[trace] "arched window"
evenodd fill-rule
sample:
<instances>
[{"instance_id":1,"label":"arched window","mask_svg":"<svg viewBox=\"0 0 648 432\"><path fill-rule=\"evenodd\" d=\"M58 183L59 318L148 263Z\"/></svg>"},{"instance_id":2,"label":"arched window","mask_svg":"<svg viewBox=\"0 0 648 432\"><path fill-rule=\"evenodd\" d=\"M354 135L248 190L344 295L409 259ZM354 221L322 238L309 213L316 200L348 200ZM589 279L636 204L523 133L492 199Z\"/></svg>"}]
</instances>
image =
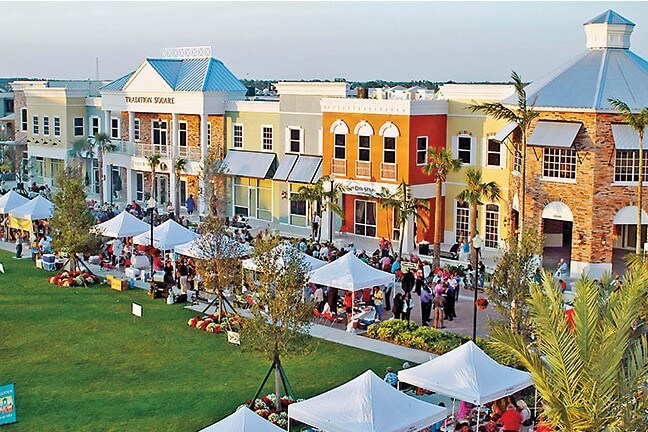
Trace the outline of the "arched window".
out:
<instances>
[{"instance_id":1,"label":"arched window","mask_svg":"<svg viewBox=\"0 0 648 432\"><path fill-rule=\"evenodd\" d=\"M21 128L20 128L22 132L27 132L28 128L28 122L27 107L26 109L25 107L21 109Z\"/></svg>"}]
</instances>

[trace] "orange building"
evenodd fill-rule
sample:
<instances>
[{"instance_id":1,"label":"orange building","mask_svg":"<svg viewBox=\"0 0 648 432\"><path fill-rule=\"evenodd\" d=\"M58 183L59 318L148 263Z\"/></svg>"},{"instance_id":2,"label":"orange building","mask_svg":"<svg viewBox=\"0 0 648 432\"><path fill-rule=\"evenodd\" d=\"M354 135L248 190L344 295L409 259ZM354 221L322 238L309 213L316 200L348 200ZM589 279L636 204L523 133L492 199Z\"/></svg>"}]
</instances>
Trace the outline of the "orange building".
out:
<instances>
[{"instance_id":1,"label":"orange building","mask_svg":"<svg viewBox=\"0 0 648 432\"><path fill-rule=\"evenodd\" d=\"M338 222L336 229L367 237L383 237L398 241L410 242L404 250L413 249L414 243L424 240L432 243L434 225L435 187L430 176L423 174L422 167L426 164L428 148L445 148L448 101L433 100L324 98L321 102L323 117L322 122L323 140L323 175L333 175L335 183L342 183L348 188L343 198L344 220ZM431 208L422 215L427 228L416 224L412 218L405 227L405 233L400 233L398 224L394 224L394 211L381 207L378 195L383 188L394 193L401 182L407 183L413 196L427 200Z\"/></svg>"}]
</instances>

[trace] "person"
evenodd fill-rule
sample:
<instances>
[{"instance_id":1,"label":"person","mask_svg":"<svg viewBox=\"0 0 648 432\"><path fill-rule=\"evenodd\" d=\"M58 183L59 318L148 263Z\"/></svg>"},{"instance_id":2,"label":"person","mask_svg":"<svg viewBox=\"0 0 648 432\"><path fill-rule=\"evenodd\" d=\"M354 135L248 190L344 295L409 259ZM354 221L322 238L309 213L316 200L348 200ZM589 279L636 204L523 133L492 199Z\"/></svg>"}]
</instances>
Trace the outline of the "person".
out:
<instances>
[{"instance_id":1,"label":"person","mask_svg":"<svg viewBox=\"0 0 648 432\"><path fill-rule=\"evenodd\" d=\"M471 411L474 407L474 405L469 402L464 401L462 400L459 405L459 409L456 416L458 420L462 420L467 418Z\"/></svg>"},{"instance_id":2,"label":"person","mask_svg":"<svg viewBox=\"0 0 648 432\"><path fill-rule=\"evenodd\" d=\"M499 427L497 424L500 418L500 415L496 413L491 413L489 416L489 421L485 424L486 432L499 432Z\"/></svg>"},{"instance_id":3,"label":"person","mask_svg":"<svg viewBox=\"0 0 648 432\"><path fill-rule=\"evenodd\" d=\"M568 266L566 262L561 258L559 262L555 273L555 277L559 279L563 279L566 278L568 271Z\"/></svg>"},{"instance_id":4,"label":"person","mask_svg":"<svg viewBox=\"0 0 648 432\"><path fill-rule=\"evenodd\" d=\"M408 270L404 275L401 284L402 289L405 293L409 293L414 287L415 283L415 278L411 270Z\"/></svg>"},{"instance_id":5,"label":"person","mask_svg":"<svg viewBox=\"0 0 648 432\"><path fill-rule=\"evenodd\" d=\"M520 428L523 422L523 418L521 414L517 411L515 406L510 402L507 406L507 410L501 415L500 422L503 425L502 432L520 432Z\"/></svg>"},{"instance_id":6,"label":"person","mask_svg":"<svg viewBox=\"0 0 648 432\"><path fill-rule=\"evenodd\" d=\"M44 235L40 240L38 244L40 252L46 254L51 253L52 250L51 245L52 240L50 236L48 235Z\"/></svg>"},{"instance_id":7,"label":"person","mask_svg":"<svg viewBox=\"0 0 648 432\"><path fill-rule=\"evenodd\" d=\"M402 319L409 321L411 312L414 306L414 302L411 296L411 292L406 292L403 298L403 310Z\"/></svg>"},{"instance_id":8,"label":"person","mask_svg":"<svg viewBox=\"0 0 648 432\"><path fill-rule=\"evenodd\" d=\"M430 432L439 432L442 430L441 429L446 421L446 419L443 419L438 422L430 427ZM444 402L439 402L437 406L445 408L445 404Z\"/></svg>"},{"instance_id":9,"label":"person","mask_svg":"<svg viewBox=\"0 0 648 432\"><path fill-rule=\"evenodd\" d=\"M403 314L403 308L404 302L402 293L397 293L394 298L392 310L394 319L401 319Z\"/></svg>"},{"instance_id":10,"label":"person","mask_svg":"<svg viewBox=\"0 0 648 432\"><path fill-rule=\"evenodd\" d=\"M347 324L350 323L353 310L353 298L351 294L351 292L347 291L344 298L343 305L345 309L347 321Z\"/></svg>"},{"instance_id":11,"label":"person","mask_svg":"<svg viewBox=\"0 0 648 432\"><path fill-rule=\"evenodd\" d=\"M397 258L393 263L391 267L391 273L394 274L399 270L401 269L401 258Z\"/></svg>"},{"instance_id":12,"label":"person","mask_svg":"<svg viewBox=\"0 0 648 432\"><path fill-rule=\"evenodd\" d=\"M469 432L470 430L470 426L469 422L463 421L458 424L456 429L455 430L459 432Z\"/></svg>"},{"instance_id":13,"label":"person","mask_svg":"<svg viewBox=\"0 0 648 432\"><path fill-rule=\"evenodd\" d=\"M461 242L459 257L459 261L463 262L467 262L469 261L470 249L470 245L467 238L463 238Z\"/></svg>"},{"instance_id":14,"label":"person","mask_svg":"<svg viewBox=\"0 0 648 432\"><path fill-rule=\"evenodd\" d=\"M445 290L444 295L446 301L444 310L445 314L445 318L449 321L453 321L456 316L455 307L455 303L454 290L451 286L447 285Z\"/></svg>"},{"instance_id":15,"label":"person","mask_svg":"<svg viewBox=\"0 0 648 432\"><path fill-rule=\"evenodd\" d=\"M377 320L381 320L382 318L383 304L384 295L380 287L376 286L375 288L374 286L373 298L373 302L376 312Z\"/></svg>"},{"instance_id":16,"label":"person","mask_svg":"<svg viewBox=\"0 0 648 432\"><path fill-rule=\"evenodd\" d=\"M532 415L530 410L524 400L521 399L516 402L519 412L522 416L523 422L519 432L528 432L531 430L532 422Z\"/></svg>"},{"instance_id":17,"label":"person","mask_svg":"<svg viewBox=\"0 0 648 432\"><path fill-rule=\"evenodd\" d=\"M194 211L195 207L195 201L192 194L190 194L186 201L186 206L188 215L192 215Z\"/></svg>"},{"instance_id":18,"label":"person","mask_svg":"<svg viewBox=\"0 0 648 432\"><path fill-rule=\"evenodd\" d=\"M559 279L559 281L558 282L562 292L564 293L565 292L567 288L567 284L566 283L563 279Z\"/></svg>"},{"instance_id":19,"label":"person","mask_svg":"<svg viewBox=\"0 0 648 432\"><path fill-rule=\"evenodd\" d=\"M432 306L432 296L430 291L427 286L423 287L420 298L421 306L421 319L422 325L427 325L430 319L431 310Z\"/></svg>"},{"instance_id":20,"label":"person","mask_svg":"<svg viewBox=\"0 0 648 432\"><path fill-rule=\"evenodd\" d=\"M187 266L184 260L180 260L177 267L177 271L179 276L179 281L181 292L186 295L189 287L188 277L189 271Z\"/></svg>"},{"instance_id":21,"label":"person","mask_svg":"<svg viewBox=\"0 0 648 432\"><path fill-rule=\"evenodd\" d=\"M324 292L322 287L318 285L314 293L314 299L316 306L317 310L321 313L324 307L325 302L324 299Z\"/></svg>"},{"instance_id":22,"label":"person","mask_svg":"<svg viewBox=\"0 0 648 432\"><path fill-rule=\"evenodd\" d=\"M392 367L390 366L391 367L387 367L386 372L384 379L385 382L395 388L398 386L398 377L396 373L394 372Z\"/></svg>"},{"instance_id":23,"label":"person","mask_svg":"<svg viewBox=\"0 0 648 432\"><path fill-rule=\"evenodd\" d=\"M311 222L312 233L311 235L313 239L317 238L319 233L320 217L317 211L316 210L313 214Z\"/></svg>"},{"instance_id":24,"label":"person","mask_svg":"<svg viewBox=\"0 0 648 432\"><path fill-rule=\"evenodd\" d=\"M119 265L121 259L124 252L124 245L120 238L116 238L113 243L113 254L114 260L113 265Z\"/></svg>"},{"instance_id":25,"label":"person","mask_svg":"<svg viewBox=\"0 0 648 432\"><path fill-rule=\"evenodd\" d=\"M614 279L611 281L610 285L614 290L618 290L621 289L622 285L622 283L620 279L620 275L618 274L616 274Z\"/></svg>"},{"instance_id":26,"label":"person","mask_svg":"<svg viewBox=\"0 0 648 432\"><path fill-rule=\"evenodd\" d=\"M15 242L16 248L16 258L21 260L22 256L23 244L23 236L21 231L16 237L16 244Z\"/></svg>"},{"instance_id":27,"label":"person","mask_svg":"<svg viewBox=\"0 0 648 432\"><path fill-rule=\"evenodd\" d=\"M445 328L444 323L444 307L446 301L441 292L437 292L434 297L432 303L434 310L434 316L433 327L437 329Z\"/></svg>"}]
</instances>

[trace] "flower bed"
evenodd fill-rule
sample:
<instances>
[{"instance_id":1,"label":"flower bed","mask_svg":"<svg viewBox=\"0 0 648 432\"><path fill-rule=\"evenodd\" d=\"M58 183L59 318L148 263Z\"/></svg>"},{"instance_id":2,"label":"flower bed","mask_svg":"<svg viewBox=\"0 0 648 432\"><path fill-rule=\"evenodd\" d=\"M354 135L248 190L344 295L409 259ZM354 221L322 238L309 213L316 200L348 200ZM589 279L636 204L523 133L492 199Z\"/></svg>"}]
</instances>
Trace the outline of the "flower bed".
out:
<instances>
[{"instance_id":1,"label":"flower bed","mask_svg":"<svg viewBox=\"0 0 648 432\"><path fill-rule=\"evenodd\" d=\"M284 396L281 398L282 410L278 411L276 407L276 394L270 394L255 401L251 408L256 414L260 416L281 428L287 429L288 423L287 409L289 405L295 402L295 400L288 396ZM245 405L241 405L241 407L246 406L250 406L251 401L249 399Z\"/></svg>"},{"instance_id":2,"label":"flower bed","mask_svg":"<svg viewBox=\"0 0 648 432\"><path fill-rule=\"evenodd\" d=\"M88 272L74 271L71 272L65 271L58 275L49 277L47 282L54 284L64 287L82 286L93 285L99 283L100 279L96 276Z\"/></svg>"},{"instance_id":3,"label":"flower bed","mask_svg":"<svg viewBox=\"0 0 648 432\"><path fill-rule=\"evenodd\" d=\"M238 331L243 323L243 318L237 315L231 316L221 315L220 324L217 316L219 315L213 314L203 317L195 317L190 319L187 324L191 327L196 328L209 333L219 333L228 329L228 323L232 328L233 330Z\"/></svg>"}]
</instances>

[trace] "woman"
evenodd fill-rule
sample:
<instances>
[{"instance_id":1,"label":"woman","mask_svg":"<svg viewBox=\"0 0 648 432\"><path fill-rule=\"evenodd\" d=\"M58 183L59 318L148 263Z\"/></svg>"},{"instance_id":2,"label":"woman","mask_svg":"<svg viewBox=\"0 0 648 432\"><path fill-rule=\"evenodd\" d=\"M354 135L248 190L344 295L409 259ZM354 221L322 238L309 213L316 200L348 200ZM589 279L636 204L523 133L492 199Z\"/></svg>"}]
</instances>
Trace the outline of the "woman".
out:
<instances>
[{"instance_id":1,"label":"woman","mask_svg":"<svg viewBox=\"0 0 648 432\"><path fill-rule=\"evenodd\" d=\"M401 319L402 315L403 306L404 302L402 293L397 293L394 298L392 310L394 316L392 317L395 319Z\"/></svg>"},{"instance_id":2,"label":"woman","mask_svg":"<svg viewBox=\"0 0 648 432\"><path fill-rule=\"evenodd\" d=\"M351 319L353 308L353 298L350 292L346 292L343 303L343 305L345 309L347 321L346 320L347 324L351 321Z\"/></svg>"},{"instance_id":3,"label":"woman","mask_svg":"<svg viewBox=\"0 0 648 432\"><path fill-rule=\"evenodd\" d=\"M403 298L403 308L402 319L409 321L410 320L410 316L411 310L412 310L414 305L413 300L411 296L411 292L406 292Z\"/></svg>"},{"instance_id":4,"label":"woman","mask_svg":"<svg viewBox=\"0 0 648 432\"><path fill-rule=\"evenodd\" d=\"M517 400L517 406L520 413L522 415L523 421L522 425L519 432L528 432L531 430L532 422L532 418L531 412L524 400Z\"/></svg>"},{"instance_id":5,"label":"woman","mask_svg":"<svg viewBox=\"0 0 648 432\"><path fill-rule=\"evenodd\" d=\"M384 295L380 287L376 286L375 288L374 286L373 298L373 302L376 312L377 320L381 320L382 319L383 301Z\"/></svg>"}]
</instances>

